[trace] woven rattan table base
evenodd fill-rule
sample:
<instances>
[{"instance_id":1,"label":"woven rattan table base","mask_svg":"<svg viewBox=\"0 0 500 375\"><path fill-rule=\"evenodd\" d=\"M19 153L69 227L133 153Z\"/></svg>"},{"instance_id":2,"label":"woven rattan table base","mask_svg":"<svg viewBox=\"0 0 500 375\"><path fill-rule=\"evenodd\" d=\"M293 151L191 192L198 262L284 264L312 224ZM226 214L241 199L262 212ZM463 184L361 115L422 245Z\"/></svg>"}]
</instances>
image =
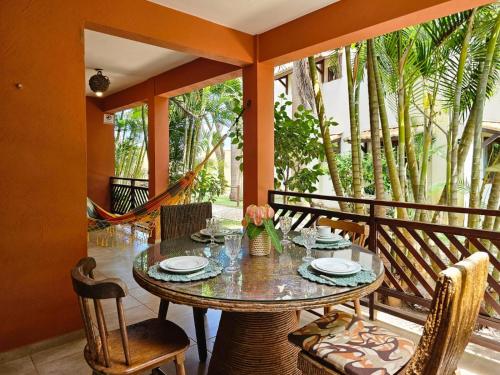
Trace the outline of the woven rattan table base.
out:
<instances>
[{"instance_id":1,"label":"woven rattan table base","mask_svg":"<svg viewBox=\"0 0 500 375\"><path fill-rule=\"evenodd\" d=\"M298 327L297 315L294 311L283 312L242 313L223 311L208 372L209 375L292 375L301 374L297 367L297 355L299 350L288 342L287 335Z\"/></svg>"}]
</instances>

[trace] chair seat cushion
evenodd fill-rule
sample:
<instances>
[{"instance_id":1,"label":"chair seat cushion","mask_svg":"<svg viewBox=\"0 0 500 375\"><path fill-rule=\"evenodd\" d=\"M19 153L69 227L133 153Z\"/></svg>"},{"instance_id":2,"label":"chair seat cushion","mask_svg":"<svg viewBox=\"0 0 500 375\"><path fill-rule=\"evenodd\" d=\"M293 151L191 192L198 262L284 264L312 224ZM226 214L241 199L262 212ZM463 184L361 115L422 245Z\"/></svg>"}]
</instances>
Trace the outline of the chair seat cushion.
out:
<instances>
[{"instance_id":1,"label":"chair seat cushion","mask_svg":"<svg viewBox=\"0 0 500 375\"><path fill-rule=\"evenodd\" d=\"M415 350L415 344L410 340L402 337L386 329L343 312L335 311L290 334L289 338L291 342L299 346L314 357L319 358L325 363L346 374L358 375L373 374L396 374L405 366L412 356Z\"/></svg>"}]
</instances>

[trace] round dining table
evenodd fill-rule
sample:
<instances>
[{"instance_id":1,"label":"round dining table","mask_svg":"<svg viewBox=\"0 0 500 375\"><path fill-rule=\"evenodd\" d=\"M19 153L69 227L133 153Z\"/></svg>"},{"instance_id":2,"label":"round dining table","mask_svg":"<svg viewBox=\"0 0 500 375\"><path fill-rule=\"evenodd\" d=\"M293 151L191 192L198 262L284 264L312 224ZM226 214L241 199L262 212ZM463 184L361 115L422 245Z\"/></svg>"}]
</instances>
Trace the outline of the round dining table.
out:
<instances>
[{"instance_id":1,"label":"round dining table","mask_svg":"<svg viewBox=\"0 0 500 375\"><path fill-rule=\"evenodd\" d=\"M188 282L164 282L148 276L148 268L167 258L184 255L197 255L211 257L226 266L230 263L222 245L210 248L206 244L195 242L188 237L154 244L139 254L133 263L133 276L138 284L151 293L171 302L195 307L223 310L208 371L210 375L248 374L283 375L300 373L296 366L297 356L299 349L288 342L288 334L298 328L298 316L297 311L341 304L374 292L383 281L384 269L381 259L375 254L356 245L340 250L313 250L313 257L333 257L356 261L365 269L371 269L377 275L373 282L352 287L331 286L306 280L297 271L305 254L305 248L291 244L285 247L282 254L272 250L269 256L251 256L248 252L248 241L243 238L242 251L238 260L240 270L234 273L223 272L218 276L204 280Z\"/></svg>"}]
</instances>

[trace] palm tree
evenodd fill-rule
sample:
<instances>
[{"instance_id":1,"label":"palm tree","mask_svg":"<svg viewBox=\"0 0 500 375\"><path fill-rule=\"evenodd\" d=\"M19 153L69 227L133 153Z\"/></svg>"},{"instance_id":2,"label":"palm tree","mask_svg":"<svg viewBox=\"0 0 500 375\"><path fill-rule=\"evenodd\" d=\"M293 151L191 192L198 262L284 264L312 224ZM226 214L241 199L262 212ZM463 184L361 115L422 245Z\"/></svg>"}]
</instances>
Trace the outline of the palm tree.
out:
<instances>
[{"instance_id":1,"label":"palm tree","mask_svg":"<svg viewBox=\"0 0 500 375\"><path fill-rule=\"evenodd\" d=\"M352 172L353 180L352 185L353 189L352 193L355 198L362 198L363 182L362 165L361 167L362 158L360 140L359 113L356 106L360 104L356 99L356 92L359 96L359 87L362 79L364 68L360 57L364 44L360 42L357 46L357 50L354 59L353 63L351 59L351 46L349 45L344 48L345 53L347 76L348 95L351 141ZM363 205L359 204L355 204L354 208L356 213L364 213Z\"/></svg>"},{"instance_id":2,"label":"palm tree","mask_svg":"<svg viewBox=\"0 0 500 375\"><path fill-rule=\"evenodd\" d=\"M331 141L329 127L329 122L326 117L321 89L316 66L314 56L310 56L308 59L310 76L314 92L315 98L316 110L318 117L320 129L322 136L323 144L325 152L325 156L335 192L337 196L343 196L343 189L341 184L336 161L336 155ZM345 202L339 202L340 210L347 211L350 210Z\"/></svg>"},{"instance_id":3,"label":"palm tree","mask_svg":"<svg viewBox=\"0 0 500 375\"><path fill-rule=\"evenodd\" d=\"M373 67L374 63L373 54L373 44L369 42L367 50L367 72L368 82L369 104L370 122L371 144L372 158L373 162L375 193L377 199L381 200L385 200L385 192L383 180L383 176L381 154L379 125L379 112L378 97L376 85L376 80ZM383 208L378 205L376 215L383 215Z\"/></svg>"}]
</instances>

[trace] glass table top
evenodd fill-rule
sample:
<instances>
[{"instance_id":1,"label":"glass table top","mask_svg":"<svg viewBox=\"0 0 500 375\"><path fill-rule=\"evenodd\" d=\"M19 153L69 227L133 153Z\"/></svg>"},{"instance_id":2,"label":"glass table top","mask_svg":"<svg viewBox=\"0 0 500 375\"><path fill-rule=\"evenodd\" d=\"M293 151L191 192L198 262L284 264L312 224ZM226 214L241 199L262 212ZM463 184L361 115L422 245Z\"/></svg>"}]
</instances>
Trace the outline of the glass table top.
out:
<instances>
[{"instance_id":1,"label":"glass table top","mask_svg":"<svg viewBox=\"0 0 500 375\"><path fill-rule=\"evenodd\" d=\"M345 287L331 286L320 284L306 280L298 274L297 269L303 263L302 258L305 254L305 248L292 244L286 246L281 254L273 250L269 256L249 256L248 251L248 241L245 237L242 241L242 250L238 259L240 270L235 273L227 273L223 271L220 275L210 279L185 283L179 282L168 282L156 280L148 276L147 272L150 267L167 258L184 255L208 256L218 261L225 267L229 264L229 258L225 255L223 245L210 248L206 244L195 242L187 237L176 240L168 240L151 246L139 254L134 261L133 269L135 277L140 279L139 284L149 284L157 290L159 289L201 298L230 301L249 302L307 301L349 292L367 285L359 285L355 287ZM339 250L312 250L313 257L333 257L356 261L364 268L373 270L377 276L378 281L383 275L383 264L378 256L353 244L350 248Z\"/></svg>"}]
</instances>

